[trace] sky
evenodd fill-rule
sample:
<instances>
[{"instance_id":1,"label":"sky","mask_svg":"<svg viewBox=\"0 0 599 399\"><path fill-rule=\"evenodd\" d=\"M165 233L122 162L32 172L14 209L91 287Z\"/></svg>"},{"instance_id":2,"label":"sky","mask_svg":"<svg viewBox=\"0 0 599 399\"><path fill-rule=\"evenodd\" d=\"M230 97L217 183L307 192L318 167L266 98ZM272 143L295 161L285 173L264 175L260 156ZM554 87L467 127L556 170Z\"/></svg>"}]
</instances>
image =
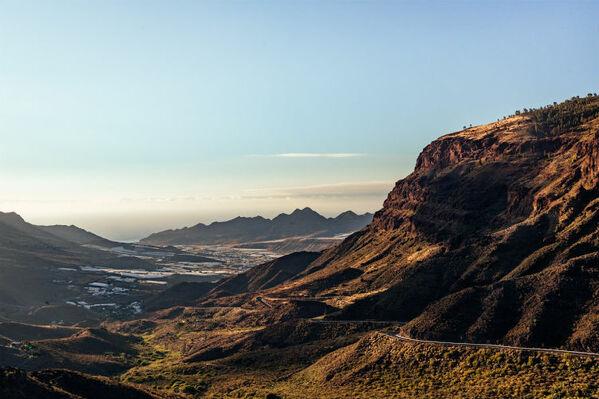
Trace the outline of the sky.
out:
<instances>
[{"instance_id":1,"label":"sky","mask_svg":"<svg viewBox=\"0 0 599 399\"><path fill-rule=\"evenodd\" d=\"M433 139L467 125L491 122L524 107L534 107L599 90L599 2L595 1L179 1L0 1L0 211L16 211L28 221L39 224L75 224L113 239L132 241L158 230L258 214L268 217L308 206L329 217L349 209L359 212L378 210L394 182L412 172L418 153Z\"/></svg>"}]
</instances>

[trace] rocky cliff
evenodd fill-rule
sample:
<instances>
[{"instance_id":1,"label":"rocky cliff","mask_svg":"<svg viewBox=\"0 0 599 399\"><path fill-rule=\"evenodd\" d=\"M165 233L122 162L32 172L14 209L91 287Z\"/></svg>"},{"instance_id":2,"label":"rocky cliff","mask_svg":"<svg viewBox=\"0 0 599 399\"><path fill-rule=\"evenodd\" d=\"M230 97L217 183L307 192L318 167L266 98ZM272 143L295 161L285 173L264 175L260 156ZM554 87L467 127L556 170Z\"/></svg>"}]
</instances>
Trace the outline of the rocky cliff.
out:
<instances>
[{"instance_id":1,"label":"rocky cliff","mask_svg":"<svg viewBox=\"0 0 599 399\"><path fill-rule=\"evenodd\" d=\"M457 339L525 345L565 346L570 348L599 350L599 189L598 185L599 97L593 96L569 101L441 137L427 146L418 158L414 172L397 183L371 224L317 258L294 282L273 289L277 295L337 296L345 306L336 315L343 319L379 318L408 321L404 331L416 337Z\"/></svg>"}]
</instances>

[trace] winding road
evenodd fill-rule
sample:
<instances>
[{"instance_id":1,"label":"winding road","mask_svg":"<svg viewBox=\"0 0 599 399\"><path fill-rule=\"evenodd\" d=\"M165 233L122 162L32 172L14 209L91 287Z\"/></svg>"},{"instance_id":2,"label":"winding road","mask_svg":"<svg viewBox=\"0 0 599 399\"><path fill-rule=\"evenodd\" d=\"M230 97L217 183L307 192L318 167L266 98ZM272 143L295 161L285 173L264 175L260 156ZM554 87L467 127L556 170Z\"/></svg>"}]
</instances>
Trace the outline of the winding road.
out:
<instances>
[{"instance_id":1,"label":"winding road","mask_svg":"<svg viewBox=\"0 0 599 399\"><path fill-rule=\"evenodd\" d=\"M599 353L546 348L526 347L492 344L444 341L418 339L404 336L399 333L389 332L388 331L376 330L379 333L396 340L409 343L438 345L443 346L454 346L476 348L484 349L507 350L526 351L531 352L555 354L560 355L568 355L580 357L599 358ZM309 319L311 322L323 324L348 323L368 323L372 324L402 326L406 324L405 322L372 320L351 320ZM255 299L265 307L272 308L272 305L265 302L263 297L260 296Z\"/></svg>"},{"instance_id":2,"label":"winding road","mask_svg":"<svg viewBox=\"0 0 599 399\"><path fill-rule=\"evenodd\" d=\"M404 342L414 343L431 344L445 346L456 346L487 349L507 350L528 351L533 352L566 355L570 355L582 357L586 357L599 358L599 353L591 352L572 351L566 350L545 348L525 347L512 346L492 344L483 344L477 343L457 342L416 339L403 336L397 333L392 333L378 330L379 333L394 339Z\"/></svg>"},{"instance_id":3,"label":"winding road","mask_svg":"<svg viewBox=\"0 0 599 399\"><path fill-rule=\"evenodd\" d=\"M259 303L268 308L272 308L272 305L269 304L264 301L263 297L259 296L255 298Z\"/></svg>"},{"instance_id":4,"label":"winding road","mask_svg":"<svg viewBox=\"0 0 599 399\"><path fill-rule=\"evenodd\" d=\"M405 322L392 321L370 320L341 320L319 319L310 319L310 321L314 323L325 324L339 324L360 323L377 325L396 326L402 326L406 324Z\"/></svg>"}]
</instances>

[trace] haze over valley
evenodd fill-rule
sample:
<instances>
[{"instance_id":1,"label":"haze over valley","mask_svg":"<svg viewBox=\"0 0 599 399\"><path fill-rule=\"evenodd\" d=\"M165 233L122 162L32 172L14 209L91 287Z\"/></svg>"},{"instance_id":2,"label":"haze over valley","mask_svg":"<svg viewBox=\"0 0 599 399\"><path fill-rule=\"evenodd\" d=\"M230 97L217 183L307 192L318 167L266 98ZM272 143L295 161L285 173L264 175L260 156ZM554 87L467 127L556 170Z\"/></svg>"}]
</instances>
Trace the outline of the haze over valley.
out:
<instances>
[{"instance_id":1,"label":"haze over valley","mask_svg":"<svg viewBox=\"0 0 599 399\"><path fill-rule=\"evenodd\" d=\"M0 4L0 181L0 399L138 399L244 398L248 399L599 398L599 57L598 2L506 1L231 2L193 1L46 2L30 0Z\"/></svg>"},{"instance_id":2,"label":"haze over valley","mask_svg":"<svg viewBox=\"0 0 599 399\"><path fill-rule=\"evenodd\" d=\"M171 230L154 234L138 243L122 243L111 241L73 225L36 226L28 223L15 213L0 213L0 227L14 257L32 256L27 266L39 268L34 274L16 284L12 281L21 264L13 259L12 267L5 263L2 272L6 273L0 311L0 318L57 325L87 323L97 323L105 317L125 318L141 313L152 296L178 283L187 282L215 283L223 278L244 272L255 266L292 252L311 250L320 251L339 243L349 234L366 226L372 219L372 214L358 215L348 210L335 218L325 218L308 208L286 214L282 214L271 221L258 216L254 218L236 218L228 222L196 226L191 229ZM37 291L37 297L31 296L30 289Z\"/></svg>"}]
</instances>

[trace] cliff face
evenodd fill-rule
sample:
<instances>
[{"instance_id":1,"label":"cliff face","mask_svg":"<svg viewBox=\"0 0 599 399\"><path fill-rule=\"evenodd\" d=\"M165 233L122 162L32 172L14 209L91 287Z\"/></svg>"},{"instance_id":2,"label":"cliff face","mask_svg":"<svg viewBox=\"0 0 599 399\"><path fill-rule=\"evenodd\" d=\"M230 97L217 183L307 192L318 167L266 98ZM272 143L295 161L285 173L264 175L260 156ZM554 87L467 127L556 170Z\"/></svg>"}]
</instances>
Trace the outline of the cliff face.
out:
<instances>
[{"instance_id":1,"label":"cliff face","mask_svg":"<svg viewBox=\"0 0 599 399\"><path fill-rule=\"evenodd\" d=\"M340 318L376 318L409 321L405 331L417 337L461 339L528 345L564 346L599 350L599 322L599 97L589 97L441 137L427 146L419 157L413 173L397 183L370 225L322 255L293 283L277 289L279 293L302 293L306 295L335 295L343 297L346 304L339 314Z\"/></svg>"},{"instance_id":2,"label":"cliff face","mask_svg":"<svg viewBox=\"0 0 599 399\"><path fill-rule=\"evenodd\" d=\"M397 183L385 202L382 210L375 215L372 227L375 232L397 229L401 224L408 223L413 232L421 232L428 238L434 236L442 240L469 232L466 227L474 227L476 231L510 225L528 217L548 211L553 196L562 197L548 186L565 183L569 188L576 181L592 180L596 178L597 137L592 131L592 122L574 131L554 137L536 137L528 132L533 119L526 116L517 116L501 122L469 129L463 132L447 135L429 144L419 156L414 173ZM486 219L484 223L473 219Z\"/></svg>"}]
</instances>

